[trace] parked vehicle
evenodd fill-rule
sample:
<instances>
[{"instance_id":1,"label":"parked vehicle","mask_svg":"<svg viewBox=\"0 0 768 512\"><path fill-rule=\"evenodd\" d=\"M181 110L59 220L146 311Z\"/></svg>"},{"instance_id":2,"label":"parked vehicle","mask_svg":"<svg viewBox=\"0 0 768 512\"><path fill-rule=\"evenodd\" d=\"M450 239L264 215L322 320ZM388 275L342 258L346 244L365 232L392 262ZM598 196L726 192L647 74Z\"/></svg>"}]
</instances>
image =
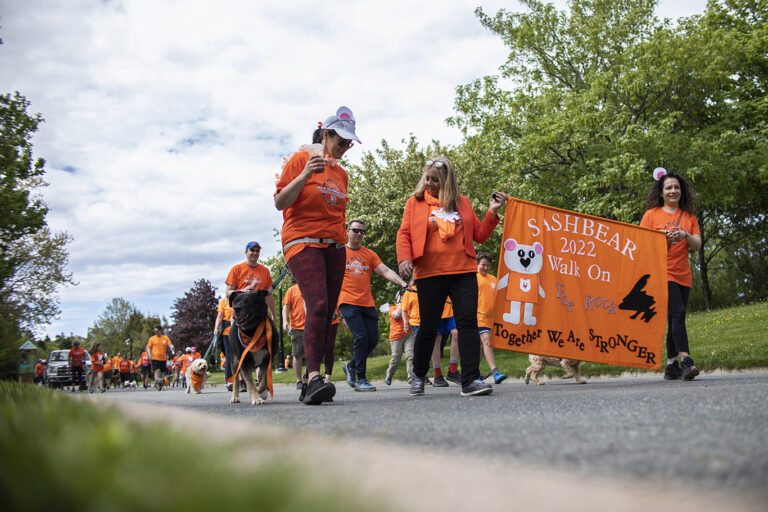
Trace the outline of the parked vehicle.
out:
<instances>
[{"instance_id":1,"label":"parked vehicle","mask_svg":"<svg viewBox=\"0 0 768 512\"><path fill-rule=\"evenodd\" d=\"M54 388L68 386L72 386L72 374L69 365L68 358L69 350L56 350L49 353L48 363L44 374L46 383L50 387ZM91 365L90 354L85 350L86 366L83 379L80 385L80 389L87 389L87 384L86 376Z\"/></svg>"}]
</instances>

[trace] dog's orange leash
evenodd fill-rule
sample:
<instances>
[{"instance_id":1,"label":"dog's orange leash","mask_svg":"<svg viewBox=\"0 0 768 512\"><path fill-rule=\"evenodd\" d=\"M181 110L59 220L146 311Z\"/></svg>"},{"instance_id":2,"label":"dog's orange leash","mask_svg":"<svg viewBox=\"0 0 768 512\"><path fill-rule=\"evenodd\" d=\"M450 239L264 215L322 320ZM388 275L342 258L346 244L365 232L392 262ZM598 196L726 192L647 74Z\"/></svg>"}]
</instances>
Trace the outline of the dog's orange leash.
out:
<instances>
[{"instance_id":1,"label":"dog's orange leash","mask_svg":"<svg viewBox=\"0 0 768 512\"><path fill-rule=\"evenodd\" d=\"M272 332L271 322L266 318L257 328L249 343L241 356L237 369L233 375L235 382L235 386L237 383L237 377L246 356L256 344L266 329L266 343L269 356L269 360L267 368L267 388L270 394L271 401L274 397L271 366L272 356L271 352ZM240 329L238 328L237 333L240 338Z\"/></svg>"}]
</instances>

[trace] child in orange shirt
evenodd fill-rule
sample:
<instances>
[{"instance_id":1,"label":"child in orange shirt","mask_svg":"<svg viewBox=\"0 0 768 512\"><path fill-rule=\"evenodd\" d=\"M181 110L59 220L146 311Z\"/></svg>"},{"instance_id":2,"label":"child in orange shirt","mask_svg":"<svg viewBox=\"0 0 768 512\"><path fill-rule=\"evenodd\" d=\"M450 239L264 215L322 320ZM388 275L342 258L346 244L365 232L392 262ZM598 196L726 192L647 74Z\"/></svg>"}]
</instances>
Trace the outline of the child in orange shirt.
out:
<instances>
[{"instance_id":1,"label":"child in orange shirt","mask_svg":"<svg viewBox=\"0 0 768 512\"><path fill-rule=\"evenodd\" d=\"M414 334L410 329L406 330L403 320L403 313L400 307L405 290L401 290L396 295L396 301L394 305L389 305L388 310L388 315L390 324L389 333L389 338L392 354L390 362L386 372L385 381L386 385L391 385L394 374L400 363L403 353L406 355L406 365L408 376L408 382L410 383L412 379L413 365L413 352Z\"/></svg>"},{"instance_id":2,"label":"child in orange shirt","mask_svg":"<svg viewBox=\"0 0 768 512\"><path fill-rule=\"evenodd\" d=\"M493 349L490 344L491 330L493 323L497 285L497 278L489 273L492 261L489 252L479 252L476 257L477 265L478 297L478 308L477 313L478 329L485 357L491 369L491 374L481 374L480 379L484 380L493 375L495 385L503 382L508 376L499 372L496 365Z\"/></svg>"}]
</instances>

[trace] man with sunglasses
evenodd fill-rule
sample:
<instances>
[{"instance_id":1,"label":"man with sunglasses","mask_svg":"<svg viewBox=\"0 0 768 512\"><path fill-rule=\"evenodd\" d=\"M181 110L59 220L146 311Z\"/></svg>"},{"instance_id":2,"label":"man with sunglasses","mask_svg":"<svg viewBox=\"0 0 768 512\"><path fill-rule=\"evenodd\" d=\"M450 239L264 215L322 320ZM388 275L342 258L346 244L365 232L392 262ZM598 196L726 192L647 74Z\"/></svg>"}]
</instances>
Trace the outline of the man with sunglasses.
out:
<instances>
[{"instance_id":1,"label":"man with sunglasses","mask_svg":"<svg viewBox=\"0 0 768 512\"><path fill-rule=\"evenodd\" d=\"M361 392L376 391L375 387L368 382L366 376L366 365L368 357L378 343L378 316L370 288L371 277L374 273L401 287L407 287L406 282L395 272L382 263L377 254L361 244L365 231L365 223L360 220L351 220L347 226L346 267L341 292L339 298L339 310L354 339L352 360L343 366L347 379L347 383L357 391Z\"/></svg>"}]
</instances>

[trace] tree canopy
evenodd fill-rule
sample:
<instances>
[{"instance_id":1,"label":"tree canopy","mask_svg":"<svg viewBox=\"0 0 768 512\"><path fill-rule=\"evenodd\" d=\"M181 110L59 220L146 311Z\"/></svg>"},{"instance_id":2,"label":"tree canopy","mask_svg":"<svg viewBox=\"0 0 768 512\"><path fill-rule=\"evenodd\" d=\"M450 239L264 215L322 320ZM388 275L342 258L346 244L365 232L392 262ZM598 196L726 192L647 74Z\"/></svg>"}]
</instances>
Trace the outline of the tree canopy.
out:
<instances>
[{"instance_id":1,"label":"tree canopy","mask_svg":"<svg viewBox=\"0 0 768 512\"><path fill-rule=\"evenodd\" d=\"M212 339L218 301L215 288L206 278L195 281L193 287L182 297L175 300L172 310L172 316L174 323L169 334L172 342L177 349L188 346L193 346L203 353Z\"/></svg>"},{"instance_id":2,"label":"tree canopy","mask_svg":"<svg viewBox=\"0 0 768 512\"><path fill-rule=\"evenodd\" d=\"M491 17L480 8L476 12L482 24L501 38L511 51L498 76L487 76L457 88L456 115L449 121L464 131L467 146L483 148L488 171L512 194L525 199L635 224L641 218L644 198L651 184L651 171L658 166L679 171L691 181L700 199L696 209L705 243L697 261L706 303L710 306L708 265L719 251L739 240L763 237L768 203L768 144L766 140L766 44L766 3L753 0L710 1L706 13L674 22L653 17L654 0L573 0L565 12L535 0L522 0L529 11L515 14L502 10Z\"/></svg>"}]
</instances>

